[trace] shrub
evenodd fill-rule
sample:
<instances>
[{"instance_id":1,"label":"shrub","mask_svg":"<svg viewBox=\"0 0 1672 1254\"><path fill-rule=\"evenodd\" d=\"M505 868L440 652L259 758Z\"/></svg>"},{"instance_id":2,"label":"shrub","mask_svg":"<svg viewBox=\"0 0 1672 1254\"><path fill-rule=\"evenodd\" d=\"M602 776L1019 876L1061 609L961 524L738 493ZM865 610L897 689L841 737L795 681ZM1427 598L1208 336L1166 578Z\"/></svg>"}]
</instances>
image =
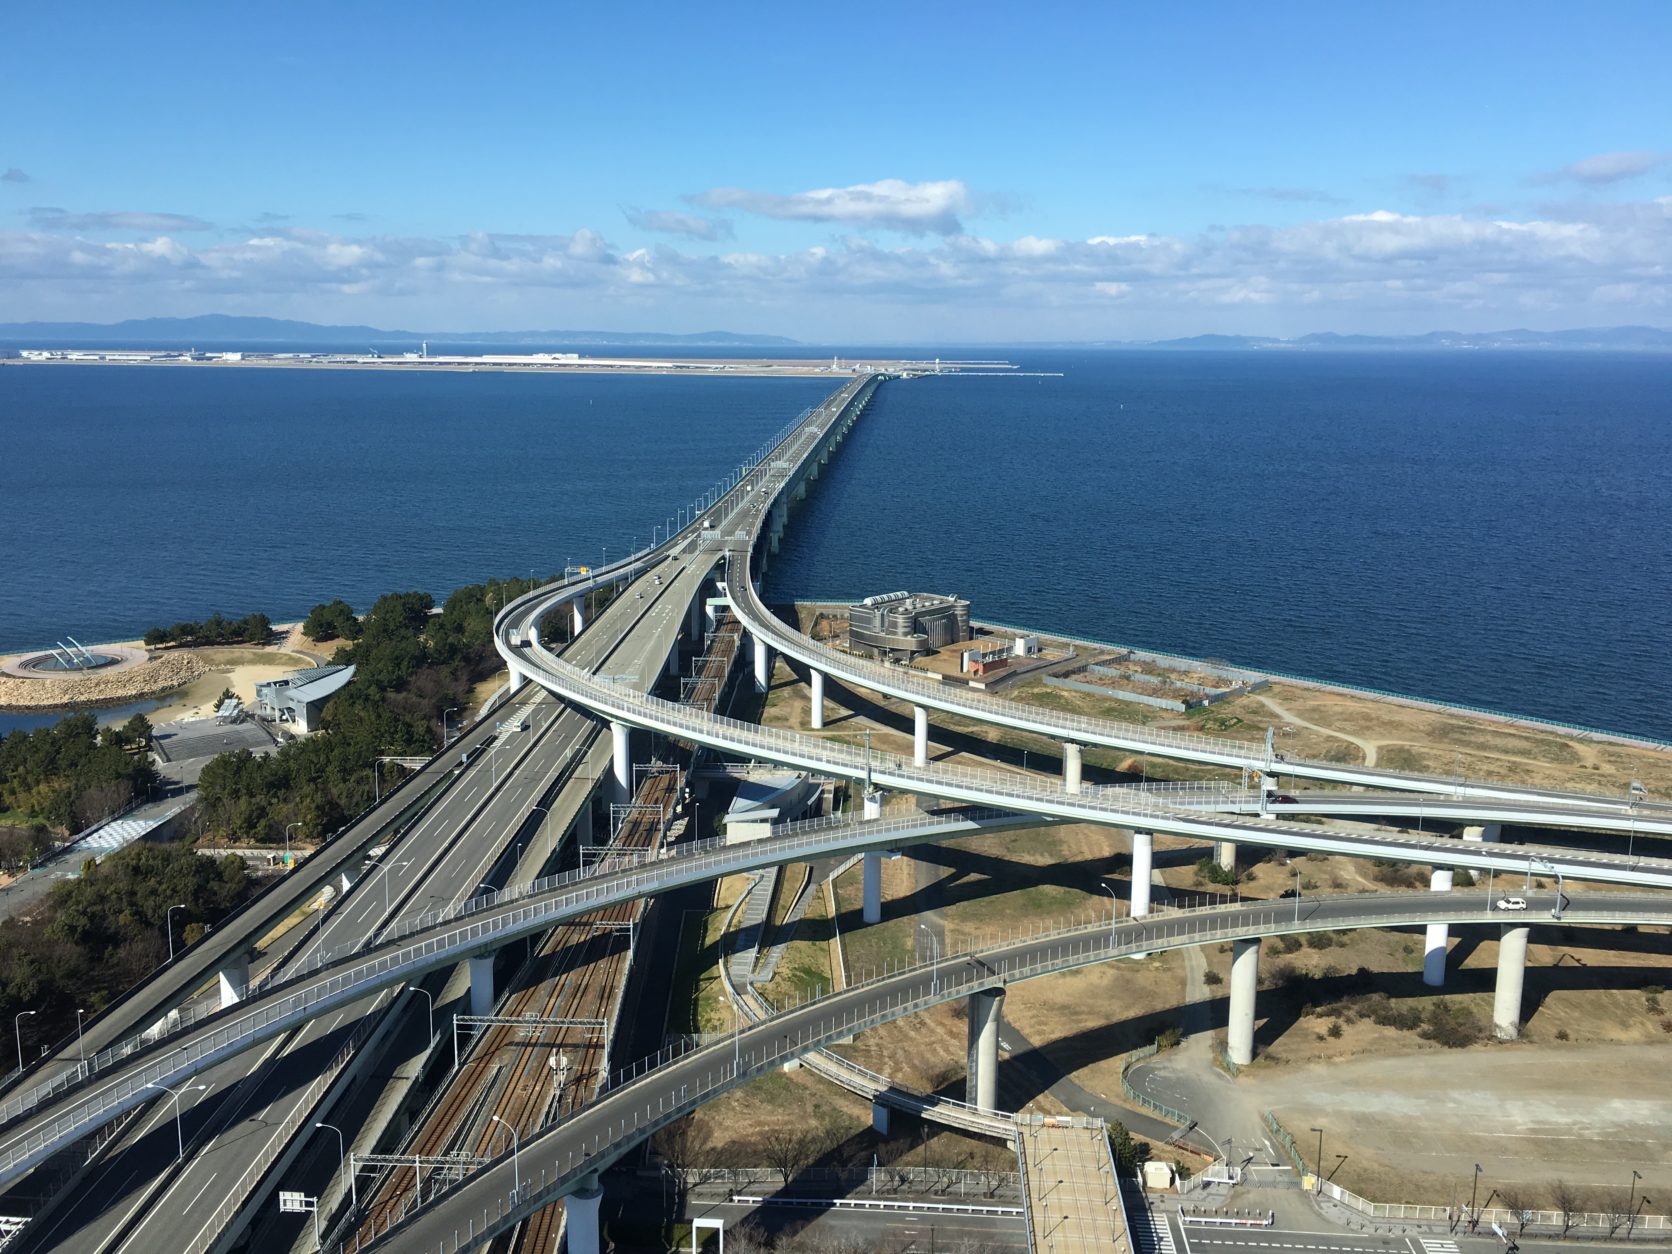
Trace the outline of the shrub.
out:
<instances>
[{"instance_id":1,"label":"shrub","mask_svg":"<svg viewBox=\"0 0 1672 1254\"><path fill-rule=\"evenodd\" d=\"M1221 868L1211 856L1205 856L1195 864L1195 876L1197 881L1224 886L1235 886L1238 882L1238 873L1233 869Z\"/></svg>"},{"instance_id":2,"label":"shrub","mask_svg":"<svg viewBox=\"0 0 1672 1254\"><path fill-rule=\"evenodd\" d=\"M1570 1040L1570 1033L1565 1029L1558 1029L1554 1034L1554 1038L1559 1041L1566 1041Z\"/></svg>"},{"instance_id":3,"label":"shrub","mask_svg":"<svg viewBox=\"0 0 1672 1254\"><path fill-rule=\"evenodd\" d=\"M1334 934L1329 932L1312 932L1304 935L1304 942L1307 947L1314 949L1327 949L1332 947L1337 943Z\"/></svg>"},{"instance_id":4,"label":"shrub","mask_svg":"<svg viewBox=\"0 0 1672 1254\"><path fill-rule=\"evenodd\" d=\"M1209 986L1220 986L1223 982L1223 978L1218 971L1209 969L1204 976L1204 983Z\"/></svg>"},{"instance_id":5,"label":"shrub","mask_svg":"<svg viewBox=\"0 0 1672 1254\"><path fill-rule=\"evenodd\" d=\"M1335 1020L1331 1024L1328 1030L1328 1036L1333 1039L1340 1039L1343 1034L1343 1028L1340 1020Z\"/></svg>"},{"instance_id":6,"label":"shrub","mask_svg":"<svg viewBox=\"0 0 1672 1254\"><path fill-rule=\"evenodd\" d=\"M1430 1007L1424 1024L1418 1035L1448 1048L1462 1048L1479 1042L1485 1035L1481 1022L1466 1010L1442 998Z\"/></svg>"},{"instance_id":7,"label":"shrub","mask_svg":"<svg viewBox=\"0 0 1672 1254\"><path fill-rule=\"evenodd\" d=\"M1295 934L1285 934L1277 938L1277 944L1282 953L1287 954L1295 953L1302 948L1303 944L1302 938Z\"/></svg>"}]
</instances>

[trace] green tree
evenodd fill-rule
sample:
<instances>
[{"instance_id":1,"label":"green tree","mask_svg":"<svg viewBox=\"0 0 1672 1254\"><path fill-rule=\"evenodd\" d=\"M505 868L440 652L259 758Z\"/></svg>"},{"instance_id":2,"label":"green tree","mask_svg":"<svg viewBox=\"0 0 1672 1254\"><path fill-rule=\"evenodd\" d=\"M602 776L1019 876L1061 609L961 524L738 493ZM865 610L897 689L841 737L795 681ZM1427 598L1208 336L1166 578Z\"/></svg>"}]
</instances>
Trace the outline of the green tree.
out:
<instances>
[{"instance_id":1,"label":"green tree","mask_svg":"<svg viewBox=\"0 0 1672 1254\"><path fill-rule=\"evenodd\" d=\"M1129 1130L1118 1121L1108 1124L1107 1132L1113 1156L1118 1170L1130 1176L1138 1174L1143 1163L1149 1160L1152 1152L1148 1143L1132 1136Z\"/></svg>"}]
</instances>

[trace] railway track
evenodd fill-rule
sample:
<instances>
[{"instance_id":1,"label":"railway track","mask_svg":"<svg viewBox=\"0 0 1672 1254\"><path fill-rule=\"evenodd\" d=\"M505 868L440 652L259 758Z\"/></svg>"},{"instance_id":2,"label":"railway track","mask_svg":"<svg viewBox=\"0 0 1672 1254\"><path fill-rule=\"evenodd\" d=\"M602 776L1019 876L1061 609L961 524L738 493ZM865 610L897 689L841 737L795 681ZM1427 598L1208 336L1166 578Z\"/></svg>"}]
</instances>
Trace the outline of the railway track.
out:
<instances>
[{"instance_id":1,"label":"railway track","mask_svg":"<svg viewBox=\"0 0 1672 1254\"><path fill-rule=\"evenodd\" d=\"M639 900L605 908L547 932L512 980L514 990L497 1012L498 1018L523 1020L485 1025L461 1055L459 1068L425 1110L399 1152L413 1164L388 1167L370 1190L361 1190L362 1206L352 1229L362 1241L385 1229L420 1196L425 1198L476 1163L507 1149L507 1127L520 1139L594 1097L608 1073L610 1040L632 960L632 942L649 901ZM660 760L643 772L630 805L620 809L611 840L599 853L651 850L678 837L684 824L675 820L685 801L685 770L673 761ZM727 612L708 635L696 674L684 683L686 702L713 711L741 647L741 625ZM554 1203L493 1243L493 1254L551 1254L563 1231L563 1206Z\"/></svg>"}]
</instances>

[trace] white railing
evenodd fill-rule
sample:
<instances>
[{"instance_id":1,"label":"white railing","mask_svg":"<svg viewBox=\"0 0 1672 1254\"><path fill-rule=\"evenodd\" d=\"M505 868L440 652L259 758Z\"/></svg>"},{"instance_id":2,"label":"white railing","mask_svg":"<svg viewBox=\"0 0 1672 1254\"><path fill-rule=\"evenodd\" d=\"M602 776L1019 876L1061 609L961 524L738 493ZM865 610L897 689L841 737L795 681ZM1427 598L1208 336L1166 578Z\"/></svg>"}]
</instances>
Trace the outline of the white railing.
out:
<instances>
[{"instance_id":1,"label":"white railing","mask_svg":"<svg viewBox=\"0 0 1672 1254\"><path fill-rule=\"evenodd\" d=\"M979 956L962 951L886 972L833 995L800 1002L749 1028L697 1049L668 1048L610 1076L596 1098L524 1143L523 1193L512 1197L508 1189L484 1229L469 1230L477 1242L504 1229L497 1227L571 1190L582 1177L597 1171L643 1139L721 1093L835 1040L985 989L1136 953L1181 946L1207 944L1300 928L1383 926L1392 920L1371 910L1356 917L1294 923L1281 902L1243 908L1208 907L1115 927L1103 922L1030 938ZM1368 904L1395 898L1411 906L1399 921L1423 922L1417 904L1432 893L1352 897ZM561 1134L574 1138L569 1148L558 1147L535 1183L532 1172L548 1148L539 1142ZM1584 922L1624 922L1629 917L1601 911ZM1485 909L1475 916L1449 917L1451 922L1482 922L1494 917ZM483 1170L489 1172L509 1161L507 1153ZM439 1199L444 1205L467 1181ZM482 1195L473 1190L472 1211Z\"/></svg>"},{"instance_id":2,"label":"white railing","mask_svg":"<svg viewBox=\"0 0 1672 1254\"><path fill-rule=\"evenodd\" d=\"M1138 751L1151 751L1247 769L1283 771L1358 782L1378 781L1393 787L1430 792L1516 794L1554 806L1588 803L1622 810L1627 803L1616 797L1468 783L1459 777L1418 775L1266 752L1266 746L1091 716L1063 712L969 691L890 664L840 652L802 634L773 616L758 598L750 571L750 552L731 559L739 572L727 572L733 606L749 631L793 657L854 684L900 698L967 715L979 721L996 722L1064 740L1083 740ZM781 492L793 476L784 475L776 489ZM765 517L764 509L757 519L756 534Z\"/></svg>"},{"instance_id":3,"label":"white railing","mask_svg":"<svg viewBox=\"0 0 1672 1254\"><path fill-rule=\"evenodd\" d=\"M147 1085L194 1072L207 1059L222 1057L289 1024L343 1002L373 986L431 966L590 909L767 861L802 860L806 855L856 844L884 844L911 832L968 830L980 820L934 816L842 825L815 820L799 835L731 847L718 840L674 850L659 859L642 853L605 858L588 873L548 877L521 894L497 895L403 923L409 935L443 926L449 914L472 921L320 980L309 969L265 987L261 1006L247 1012L186 1009L171 1017L181 1042L132 1073L98 1089L82 1105L26 1138L0 1144L0 1174L31 1153L138 1102ZM1459 855L1493 859L1492 846L1474 845L1459 851L1456 842L1333 836L1328 839L1362 854L1396 849L1421 860L1455 861ZM153 1033L145 1033L100 1052L42 1088L59 1092L154 1044ZM6 1118L17 1118L52 1093L38 1089L7 1104ZM1302 846L1316 839L1306 832L1271 836L1271 842ZM317 955L314 968L346 962L348 954L334 952ZM1594 912L1569 910L1570 921L1601 922ZM1620 914L1618 922L1654 922L1642 912ZM193 1038L190 1031L211 1018L220 1022ZM507 902L529 903L507 911ZM1464 920L1446 912L1443 919Z\"/></svg>"},{"instance_id":4,"label":"white railing","mask_svg":"<svg viewBox=\"0 0 1672 1254\"><path fill-rule=\"evenodd\" d=\"M902 755L721 717L602 682L535 643L530 651L539 664L542 682L572 701L606 717L747 756L760 757L910 792L920 792L985 805L1117 826L1146 828L1206 840L1248 840L1257 844L1365 853L1371 847L1364 836L1324 829L1291 827L1247 815L1223 815L1204 821L1202 811L1257 809L1257 793L1207 786L1185 791L1154 790L1142 785L1084 787L1074 793L1047 777L936 763L920 767ZM1589 851L1578 858L1566 852L1552 858L1567 874L1604 867L1617 882L1672 885L1672 860L1638 858ZM1457 843L1419 835L1380 833L1371 838L1377 846L1401 850L1414 861L1417 851L1442 853L1441 862L1511 869L1515 855L1469 851L1467 863L1458 862Z\"/></svg>"},{"instance_id":5,"label":"white railing","mask_svg":"<svg viewBox=\"0 0 1672 1254\"><path fill-rule=\"evenodd\" d=\"M1472 1231L1498 1224L1511 1236L1519 1236L1524 1230L1538 1233L1605 1232L1611 1237L1628 1227L1634 1232L1664 1234L1672 1230L1672 1220L1663 1214L1646 1213L1630 1217L1624 1212L1565 1212L1547 1209L1515 1210L1493 1206L1474 1213ZM1451 1207L1423 1204L1372 1202L1330 1181L1319 1181L1315 1176L1302 1176L1303 1187L1328 1197L1349 1209L1372 1219L1434 1223L1468 1226L1472 1217L1468 1206Z\"/></svg>"}]
</instances>

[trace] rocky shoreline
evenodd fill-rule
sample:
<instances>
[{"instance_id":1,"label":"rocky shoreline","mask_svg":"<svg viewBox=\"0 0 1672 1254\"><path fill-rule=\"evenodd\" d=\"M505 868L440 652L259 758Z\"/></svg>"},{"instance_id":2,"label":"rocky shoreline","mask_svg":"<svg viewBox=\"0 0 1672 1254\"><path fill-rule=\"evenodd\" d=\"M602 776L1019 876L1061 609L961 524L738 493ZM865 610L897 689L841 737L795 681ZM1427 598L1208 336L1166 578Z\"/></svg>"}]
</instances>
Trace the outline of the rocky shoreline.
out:
<instances>
[{"instance_id":1,"label":"rocky shoreline","mask_svg":"<svg viewBox=\"0 0 1672 1254\"><path fill-rule=\"evenodd\" d=\"M61 678L31 679L0 676L0 711L15 712L88 708L120 704L166 694L208 673L211 668L187 651L157 654L141 664L105 672L96 671Z\"/></svg>"}]
</instances>

